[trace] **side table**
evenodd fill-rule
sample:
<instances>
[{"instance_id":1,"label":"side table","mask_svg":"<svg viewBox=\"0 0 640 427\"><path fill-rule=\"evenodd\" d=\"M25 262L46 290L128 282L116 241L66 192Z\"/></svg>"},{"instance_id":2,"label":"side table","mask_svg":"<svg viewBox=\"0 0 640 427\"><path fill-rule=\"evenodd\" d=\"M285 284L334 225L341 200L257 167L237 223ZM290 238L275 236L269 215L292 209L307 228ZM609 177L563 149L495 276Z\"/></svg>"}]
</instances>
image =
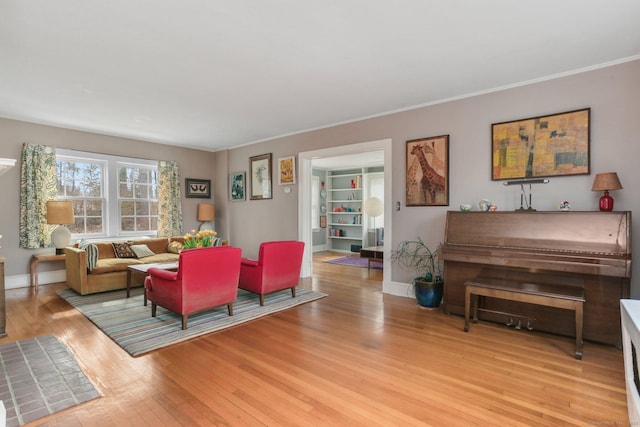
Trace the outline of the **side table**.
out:
<instances>
[{"instance_id":1,"label":"side table","mask_svg":"<svg viewBox=\"0 0 640 427\"><path fill-rule=\"evenodd\" d=\"M383 256L383 246L375 246L369 247L361 248L360 253L360 258L368 258L368 271L370 268L371 260L381 261L382 263L384 257Z\"/></svg>"},{"instance_id":2,"label":"side table","mask_svg":"<svg viewBox=\"0 0 640 427\"><path fill-rule=\"evenodd\" d=\"M38 291L38 263L45 262L64 261L66 254L35 254L31 256L30 265L30 285L34 287Z\"/></svg>"}]
</instances>

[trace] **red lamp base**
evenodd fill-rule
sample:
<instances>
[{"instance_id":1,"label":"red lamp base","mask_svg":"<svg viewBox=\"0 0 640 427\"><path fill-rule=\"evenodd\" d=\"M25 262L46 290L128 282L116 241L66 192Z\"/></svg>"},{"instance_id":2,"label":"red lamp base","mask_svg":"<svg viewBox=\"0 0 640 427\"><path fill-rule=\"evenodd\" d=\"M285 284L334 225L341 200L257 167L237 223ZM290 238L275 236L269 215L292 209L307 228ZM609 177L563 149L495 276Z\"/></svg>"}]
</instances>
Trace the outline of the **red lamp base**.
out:
<instances>
[{"instance_id":1,"label":"red lamp base","mask_svg":"<svg viewBox=\"0 0 640 427\"><path fill-rule=\"evenodd\" d=\"M614 202L613 198L609 195L608 191L605 191L603 196L600 198L599 203L599 207L600 211L611 211L613 210Z\"/></svg>"}]
</instances>

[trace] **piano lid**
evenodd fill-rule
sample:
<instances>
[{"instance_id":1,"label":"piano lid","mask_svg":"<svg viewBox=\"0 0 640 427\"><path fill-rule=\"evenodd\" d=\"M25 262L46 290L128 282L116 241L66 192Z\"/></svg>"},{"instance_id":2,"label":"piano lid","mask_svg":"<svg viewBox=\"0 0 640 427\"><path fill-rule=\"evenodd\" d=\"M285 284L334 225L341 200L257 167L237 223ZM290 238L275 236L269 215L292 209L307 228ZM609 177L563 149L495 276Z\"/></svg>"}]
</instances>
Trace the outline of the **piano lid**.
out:
<instances>
[{"instance_id":1,"label":"piano lid","mask_svg":"<svg viewBox=\"0 0 640 427\"><path fill-rule=\"evenodd\" d=\"M602 212L598 211L570 212L555 211L541 212L518 211L510 212L466 212L448 211L447 216L444 246L450 245L509 248L610 256L630 259L631 249L630 229L631 225L631 212Z\"/></svg>"}]
</instances>

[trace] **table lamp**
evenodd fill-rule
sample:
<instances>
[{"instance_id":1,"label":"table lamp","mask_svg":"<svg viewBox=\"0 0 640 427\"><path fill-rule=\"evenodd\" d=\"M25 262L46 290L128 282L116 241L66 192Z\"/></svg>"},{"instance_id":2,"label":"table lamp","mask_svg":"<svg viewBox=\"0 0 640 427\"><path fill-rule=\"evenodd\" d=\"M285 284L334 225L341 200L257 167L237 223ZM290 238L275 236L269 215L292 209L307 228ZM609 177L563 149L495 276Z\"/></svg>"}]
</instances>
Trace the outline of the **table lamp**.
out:
<instances>
[{"instance_id":1,"label":"table lamp","mask_svg":"<svg viewBox=\"0 0 640 427\"><path fill-rule=\"evenodd\" d=\"M204 203L199 203L197 209L197 220L202 222L198 230L214 230L213 225L211 222L215 220L215 208L214 204Z\"/></svg>"},{"instance_id":2,"label":"table lamp","mask_svg":"<svg viewBox=\"0 0 640 427\"><path fill-rule=\"evenodd\" d=\"M71 239L71 233L65 225L74 224L73 206L71 201L50 201L52 200L46 202L46 206L47 224L58 225L51 234L51 239L53 244L56 248L56 254L63 254L65 247L69 246Z\"/></svg>"},{"instance_id":3,"label":"table lamp","mask_svg":"<svg viewBox=\"0 0 640 427\"><path fill-rule=\"evenodd\" d=\"M617 175L618 174L613 172L604 173L598 174L597 173L592 187L592 191L604 191L604 195L599 199L599 207L600 211L613 211L614 199L609 195L609 191L614 190L618 190L623 188Z\"/></svg>"}]
</instances>

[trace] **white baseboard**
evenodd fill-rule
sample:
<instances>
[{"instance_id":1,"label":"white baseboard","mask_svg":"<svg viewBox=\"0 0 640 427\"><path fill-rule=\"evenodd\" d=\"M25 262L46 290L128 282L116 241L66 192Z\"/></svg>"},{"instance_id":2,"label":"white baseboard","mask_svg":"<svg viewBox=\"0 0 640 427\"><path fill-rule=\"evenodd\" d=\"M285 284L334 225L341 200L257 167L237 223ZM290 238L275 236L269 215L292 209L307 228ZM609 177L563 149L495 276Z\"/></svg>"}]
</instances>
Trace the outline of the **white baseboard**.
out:
<instances>
[{"instance_id":1,"label":"white baseboard","mask_svg":"<svg viewBox=\"0 0 640 427\"><path fill-rule=\"evenodd\" d=\"M387 282L383 282L382 292L386 294L410 298L414 298L411 292L411 284L399 282L392 282L394 281Z\"/></svg>"},{"instance_id":2,"label":"white baseboard","mask_svg":"<svg viewBox=\"0 0 640 427\"><path fill-rule=\"evenodd\" d=\"M38 272L38 286L53 283L66 282L66 270L57 270L55 271ZM24 275L5 276L5 290L29 287L30 285L30 274L22 274Z\"/></svg>"}]
</instances>

